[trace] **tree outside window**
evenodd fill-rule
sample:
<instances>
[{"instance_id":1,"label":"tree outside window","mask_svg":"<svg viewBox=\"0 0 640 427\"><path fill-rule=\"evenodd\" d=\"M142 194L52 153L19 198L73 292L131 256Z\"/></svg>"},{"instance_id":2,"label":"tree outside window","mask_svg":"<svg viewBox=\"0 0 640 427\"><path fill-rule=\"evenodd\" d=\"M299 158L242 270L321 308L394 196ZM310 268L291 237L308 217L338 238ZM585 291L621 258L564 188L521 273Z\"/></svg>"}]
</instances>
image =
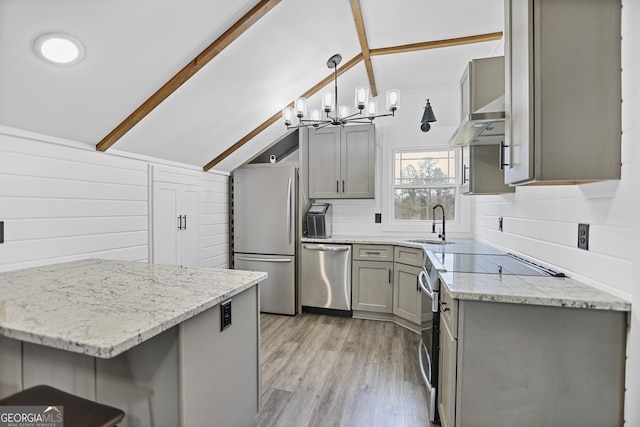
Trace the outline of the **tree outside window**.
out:
<instances>
[{"instance_id":1,"label":"tree outside window","mask_svg":"<svg viewBox=\"0 0 640 427\"><path fill-rule=\"evenodd\" d=\"M393 177L394 219L405 221L422 221L433 220L433 207L439 203L444 207L447 220L455 220L455 208L457 187L455 173L455 150L440 150L438 151L398 151L394 153ZM436 212L436 219L441 219L441 211Z\"/></svg>"}]
</instances>

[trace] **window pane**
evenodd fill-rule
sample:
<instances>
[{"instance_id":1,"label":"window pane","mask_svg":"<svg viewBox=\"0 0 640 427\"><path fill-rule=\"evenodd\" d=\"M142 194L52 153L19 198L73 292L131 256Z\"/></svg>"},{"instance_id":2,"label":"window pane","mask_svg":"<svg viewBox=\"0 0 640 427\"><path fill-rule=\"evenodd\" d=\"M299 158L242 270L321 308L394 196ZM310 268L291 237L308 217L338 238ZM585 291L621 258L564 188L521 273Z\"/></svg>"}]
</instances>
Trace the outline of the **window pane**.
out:
<instances>
[{"instance_id":1,"label":"window pane","mask_svg":"<svg viewBox=\"0 0 640 427\"><path fill-rule=\"evenodd\" d=\"M394 155L394 185L429 185L433 184L444 185L450 184L455 185L455 154L454 150L444 150L446 151L420 152L396 152Z\"/></svg>"},{"instance_id":2,"label":"window pane","mask_svg":"<svg viewBox=\"0 0 640 427\"><path fill-rule=\"evenodd\" d=\"M395 189L394 194L394 208L396 220L409 220L424 221L433 219L433 207L439 203L445 208L445 219L450 220L455 220L455 188L435 188L427 189L423 188L415 189L408 189ZM435 216L438 221L442 218L440 209L437 209Z\"/></svg>"}]
</instances>

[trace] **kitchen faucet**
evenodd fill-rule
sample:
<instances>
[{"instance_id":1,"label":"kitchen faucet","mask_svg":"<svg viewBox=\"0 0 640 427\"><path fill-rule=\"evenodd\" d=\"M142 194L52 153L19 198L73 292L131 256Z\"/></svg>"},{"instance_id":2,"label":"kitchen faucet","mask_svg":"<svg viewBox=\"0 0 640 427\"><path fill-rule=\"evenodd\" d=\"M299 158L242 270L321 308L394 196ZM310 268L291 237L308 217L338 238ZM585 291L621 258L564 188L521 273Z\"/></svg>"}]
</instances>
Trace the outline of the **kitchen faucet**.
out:
<instances>
[{"instance_id":1,"label":"kitchen faucet","mask_svg":"<svg viewBox=\"0 0 640 427\"><path fill-rule=\"evenodd\" d=\"M432 229L432 233L436 233L436 229L435 214L436 208L440 207L442 210L442 233L437 236L443 240L441 241L445 241L445 212L444 207L440 204L438 204L433 207L433 218Z\"/></svg>"}]
</instances>

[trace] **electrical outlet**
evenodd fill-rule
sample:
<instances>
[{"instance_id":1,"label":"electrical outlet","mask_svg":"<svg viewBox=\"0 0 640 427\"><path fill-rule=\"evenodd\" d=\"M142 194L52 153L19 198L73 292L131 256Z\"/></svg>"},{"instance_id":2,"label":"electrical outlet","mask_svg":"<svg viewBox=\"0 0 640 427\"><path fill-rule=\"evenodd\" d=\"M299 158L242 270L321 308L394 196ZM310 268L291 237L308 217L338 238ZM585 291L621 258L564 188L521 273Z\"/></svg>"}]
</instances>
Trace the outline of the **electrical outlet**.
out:
<instances>
[{"instance_id":1,"label":"electrical outlet","mask_svg":"<svg viewBox=\"0 0 640 427\"><path fill-rule=\"evenodd\" d=\"M503 230L503 217L499 217L498 220L498 229L501 233Z\"/></svg>"},{"instance_id":2,"label":"electrical outlet","mask_svg":"<svg viewBox=\"0 0 640 427\"><path fill-rule=\"evenodd\" d=\"M381 213L375 213L375 223L381 223Z\"/></svg>"},{"instance_id":3,"label":"electrical outlet","mask_svg":"<svg viewBox=\"0 0 640 427\"><path fill-rule=\"evenodd\" d=\"M589 248L589 224L578 224L578 240L577 247L581 249L588 250Z\"/></svg>"},{"instance_id":4,"label":"electrical outlet","mask_svg":"<svg viewBox=\"0 0 640 427\"><path fill-rule=\"evenodd\" d=\"M232 322L231 309L231 304L232 300L230 299L220 304L221 326L221 332L231 326Z\"/></svg>"}]
</instances>

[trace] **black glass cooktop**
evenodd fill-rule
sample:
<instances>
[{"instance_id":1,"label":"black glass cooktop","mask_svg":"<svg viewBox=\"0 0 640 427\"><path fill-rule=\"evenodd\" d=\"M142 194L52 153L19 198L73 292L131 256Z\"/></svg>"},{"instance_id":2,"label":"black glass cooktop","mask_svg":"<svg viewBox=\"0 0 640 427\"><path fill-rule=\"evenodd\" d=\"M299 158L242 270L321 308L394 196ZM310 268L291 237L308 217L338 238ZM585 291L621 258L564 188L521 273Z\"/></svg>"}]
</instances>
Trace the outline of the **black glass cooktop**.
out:
<instances>
[{"instance_id":1,"label":"black glass cooktop","mask_svg":"<svg viewBox=\"0 0 640 427\"><path fill-rule=\"evenodd\" d=\"M564 275L511 254L500 255L444 253L445 254L434 254L436 258L448 272L458 272L488 274L517 275L565 277Z\"/></svg>"}]
</instances>

